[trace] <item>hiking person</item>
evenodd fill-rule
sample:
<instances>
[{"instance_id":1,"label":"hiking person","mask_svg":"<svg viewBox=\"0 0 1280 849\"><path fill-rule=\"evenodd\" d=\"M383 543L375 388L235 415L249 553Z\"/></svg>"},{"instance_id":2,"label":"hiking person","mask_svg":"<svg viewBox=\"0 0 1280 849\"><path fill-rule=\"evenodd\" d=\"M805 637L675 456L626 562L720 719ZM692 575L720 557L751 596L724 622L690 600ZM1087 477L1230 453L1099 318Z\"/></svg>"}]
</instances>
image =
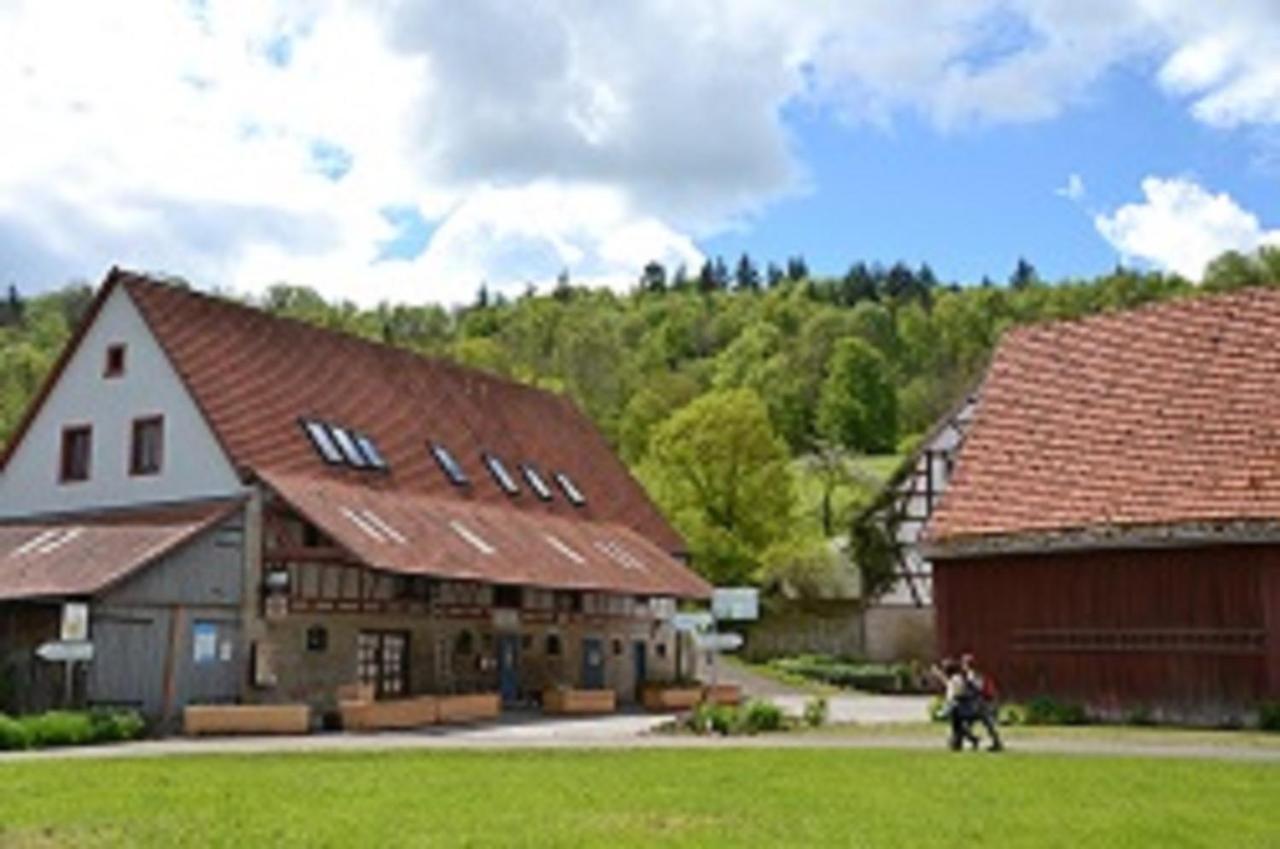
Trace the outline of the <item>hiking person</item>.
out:
<instances>
[{"instance_id":1,"label":"hiking person","mask_svg":"<svg viewBox=\"0 0 1280 849\"><path fill-rule=\"evenodd\" d=\"M974 654L966 653L961 656L960 666L966 689L971 693L972 713L970 720L970 727L974 720L982 724L989 738L989 750L995 752L1002 751L1004 747L996 726L996 705L998 694L992 676L983 674L976 668Z\"/></svg>"},{"instance_id":2,"label":"hiking person","mask_svg":"<svg viewBox=\"0 0 1280 849\"><path fill-rule=\"evenodd\" d=\"M973 733L971 727L973 718L975 695L971 690L960 663L949 658L943 660L940 666L934 666L931 671L944 685L944 701L941 713L950 723L949 747L954 751L961 750L965 742L969 742L976 749L980 741Z\"/></svg>"}]
</instances>

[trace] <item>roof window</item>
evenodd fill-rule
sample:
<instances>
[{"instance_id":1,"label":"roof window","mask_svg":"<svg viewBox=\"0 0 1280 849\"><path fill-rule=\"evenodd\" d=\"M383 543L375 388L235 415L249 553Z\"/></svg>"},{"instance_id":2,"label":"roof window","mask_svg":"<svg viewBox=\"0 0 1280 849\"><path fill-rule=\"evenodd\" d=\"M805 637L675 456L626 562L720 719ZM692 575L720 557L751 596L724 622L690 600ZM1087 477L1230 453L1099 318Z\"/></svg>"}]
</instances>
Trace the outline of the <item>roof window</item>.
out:
<instances>
[{"instance_id":1,"label":"roof window","mask_svg":"<svg viewBox=\"0 0 1280 849\"><path fill-rule=\"evenodd\" d=\"M543 478L535 466L530 463L523 463L521 467L522 474L539 499L549 502L552 498L552 492Z\"/></svg>"},{"instance_id":2,"label":"roof window","mask_svg":"<svg viewBox=\"0 0 1280 849\"><path fill-rule=\"evenodd\" d=\"M494 479L503 491L513 496L519 493L520 489L500 458L492 454L486 453L481 456Z\"/></svg>"},{"instance_id":3,"label":"roof window","mask_svg":"<svg viewBox=\"0 0 1280 849\"><path fill-rule=\"evenodd\" d=\"M452 483L460 486L469 484L469 479L459 464L450 452L442 445L433 442L429 444L431 452L436 460Z\"/></svg>"},{"instance_id":4,"label":"roof window","mask_svg":"<svg viewBox=\"0 0 1280 849\"><path fill-rule=\"evenodd\" d=\"M561 489L572 504L579 507L584 506L586 502L585 498L568 475L562 472L555 472L554 477Z\"/></svg>"}]
</instances>

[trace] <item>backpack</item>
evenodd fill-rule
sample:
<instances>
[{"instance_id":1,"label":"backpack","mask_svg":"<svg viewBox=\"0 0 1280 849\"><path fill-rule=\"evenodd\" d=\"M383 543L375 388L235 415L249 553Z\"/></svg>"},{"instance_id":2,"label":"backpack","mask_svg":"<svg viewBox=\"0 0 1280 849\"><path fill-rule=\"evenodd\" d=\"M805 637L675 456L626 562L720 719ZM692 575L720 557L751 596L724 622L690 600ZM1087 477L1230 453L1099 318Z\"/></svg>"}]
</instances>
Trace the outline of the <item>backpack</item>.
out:
<instances>
[{"instance_id":1,"label":"backpack","mask_svg":"<svg viewBox=\"0 0 1280 849\"><path fill-rule=\"evenodd\" d=\"M993 677L989 674L979 675L979 680L978 689L980 697L987 702L996 702L998 695L998 691Z\"/></svg>"}]
</instances>

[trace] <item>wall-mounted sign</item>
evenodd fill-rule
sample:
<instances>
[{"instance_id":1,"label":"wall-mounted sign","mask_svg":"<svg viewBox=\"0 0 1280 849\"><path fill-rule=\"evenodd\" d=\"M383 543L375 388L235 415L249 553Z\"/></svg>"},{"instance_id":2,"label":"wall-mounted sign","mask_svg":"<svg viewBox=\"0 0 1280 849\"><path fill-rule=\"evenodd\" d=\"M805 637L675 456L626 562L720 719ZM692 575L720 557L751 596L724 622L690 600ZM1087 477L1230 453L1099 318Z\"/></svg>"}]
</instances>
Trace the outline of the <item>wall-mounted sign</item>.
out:
<instances>
[{"instance_id":1,"label":"wall-mounted sign","mask_svg":"<svg viewBox=\"0 0 1280 849\"><path fill-rule=\"evenodd\" d=\"M60 633L60 640L64 642L82 642L88 640L89 614L89 608L86 603L76 602L68 602L63 605L62 610Z\"/></svg>"},{"instance_id":2,"label":"wall-mounted sign","mask_svg":"<svg viewBox=\"0 0 1280 849\"><path fill-rule=\"evenodd\" d=\"M193 661L197 664L203 664L216 662L218 657L218 632L217 625L212 622L198 621L193 624Z\"/></svg>"},{"instance_id":3,"label":"wall-mounted sign","mask_svg":"<svg viewBox=\"0 0 1280 849\"><path fill-rule=\"evenodd\" d=\"M741 588L718 588L713 591L712 602L712 613L718 621L756 621L759 617L759 592L757 588L745 587Z\"/></svg>"}]
</instances>

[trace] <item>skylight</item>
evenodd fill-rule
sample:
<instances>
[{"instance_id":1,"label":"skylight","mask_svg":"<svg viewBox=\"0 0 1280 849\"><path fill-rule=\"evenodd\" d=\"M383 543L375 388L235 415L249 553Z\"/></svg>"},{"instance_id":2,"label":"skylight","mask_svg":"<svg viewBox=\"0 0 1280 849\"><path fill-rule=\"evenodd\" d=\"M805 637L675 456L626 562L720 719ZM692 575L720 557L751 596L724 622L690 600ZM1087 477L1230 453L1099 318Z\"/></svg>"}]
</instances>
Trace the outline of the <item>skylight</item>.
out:
<instances>
[{"instance_id":1,"label":"skylight","mask_svg":"<svg viewBox=\"0 0 1280 849\"><path fill-rule=\"evenodd\" d=\"M583 506L586 502L585 498L567 474L558 471L554 476L556 481L571 503L575 506Z\"/></svg>"},{"instance_id":2,"label":"skylight","mask_svg":"<svg viewBox=\"0 0 1280 849\"><path fill-rule=\"evenodd\" d=\"M370 437L363 434L356 434L355 439L359 448L372 467L382 470L386 470L388 466L385 460Z\"/></svg>"},{"instance_id":3,"label":"skylight","mask_svg":"<svg viewBox=\"0 0 1280 849\"><path fill-rule=\"evenodd\" d=\"M647 571L646 567L642 561L633 555L630 551L614 540L607 540L594 542L595 547L620 565L629 570Z\"/></svg>"},{"instance_id":4,"label":"skylight","mask_svg":"<svg viewBox=\"0 0 1280 849\"><path fill-rule=\"evenodd\" d=\"M548 501L552 499L552 492L536 468L530 463L521 464L521 470L525 478L535 493L541 500Z\"/></svg>"},{"instance_id":5,"label":"skylight","mask_svg":"<svg viewBox=\"0 0 1280 849\"><path fill-rule=\"evenodd\" d=\"M568 559L577 564L582 565L586 563L585 558L557 537L550 534L544 534L546 540L551 546Z\"/></svg>"},{"instance_id":6,"label":"skylight","mask_svg":"<svg viewBox=\"0 0 1280 849\"><path fill-rule=\"evenodd\" d=\"M509 495L515 495L519 493L519 487L504 465L500 458L492 454L484 453L483 459L491 474L500 487Z\"/></svg>"},{"instance_id":7,"label":"skylight","mask_svg":"<svg viewBox=\"0 0 1280 849\"><path fill-rule=\"evenodd\" d=\"M444 472L455 485L465 485L469 483L469 479L451 453L443 446L437 443L430 443L430 450Z\"/></svg>"},{"instance_id":8,"label":"skylight","mask_svg":"<svg viewBox=\"0 0 1280 849\"><path fill-rule=\"evenodd\" d=\"M350 508L341 505L339 509L342 514L365 534L376 542L381 543L388 542L383 533L366 518L358 514Z\"/></svg>"},{"instance_id":9,"label":"skylight","mask_svg":"<svg viewBox=\"0 0 1280 849\"><path fill-rule=\"evenodd\" d=\"M314 420L302 420L301 424L319 454L326 463L337 465L344 463L344 457L334 440L327 425L322 422Z\"/></svg>"},{"instance_id":10,"label":"skylight","mask_svg":"<svg viewBox=\"0 0 1280 849\"><path fill-rule=\"evenodd\" d=\"M358 468L368 468L373 466L361 451L353 434L340 426L330 425L329 430L333 437L335 443L340 450L343 457L349 465Z\"/></svg>"}]
</instances>

